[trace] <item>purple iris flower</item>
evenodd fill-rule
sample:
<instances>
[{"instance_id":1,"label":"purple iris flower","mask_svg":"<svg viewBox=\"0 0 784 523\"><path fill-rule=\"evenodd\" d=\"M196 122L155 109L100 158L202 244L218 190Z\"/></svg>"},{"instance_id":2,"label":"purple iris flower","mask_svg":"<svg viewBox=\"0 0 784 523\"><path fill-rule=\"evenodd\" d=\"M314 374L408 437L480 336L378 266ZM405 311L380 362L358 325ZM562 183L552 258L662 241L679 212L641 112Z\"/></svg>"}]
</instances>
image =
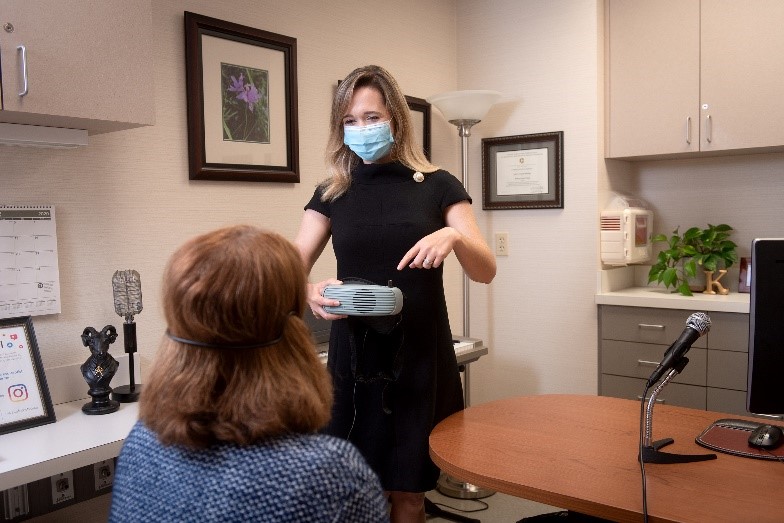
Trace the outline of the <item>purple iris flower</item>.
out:
<instances>
[{"instance_id":1,"label":"purple iris flower","mask_svg":"<svg viewBox=\"0 0 784 523\"><path fill-rule=\"evenodd\" d=\"M239 79L238 79L233 76L231 76L232 85L227 90L231 92L242 93L244 90L244 74L240 74Z\"/></svg>"},{"instance_id":2,"label":"purple iris flower","mask_svg":"<svg viewBox=\"0 0 784 523\"><path fill-rule=\"evenodd\" d=\"M248 105L249 110L253 112L255 104L259 101L260 97L258 90L252 83L244 84L244 74L240 74L238 79L233 76L231 76L232 85L228 89L228 91L238 93L236 97L237 99L245 101Z\"/></svg>"}]
</instances>

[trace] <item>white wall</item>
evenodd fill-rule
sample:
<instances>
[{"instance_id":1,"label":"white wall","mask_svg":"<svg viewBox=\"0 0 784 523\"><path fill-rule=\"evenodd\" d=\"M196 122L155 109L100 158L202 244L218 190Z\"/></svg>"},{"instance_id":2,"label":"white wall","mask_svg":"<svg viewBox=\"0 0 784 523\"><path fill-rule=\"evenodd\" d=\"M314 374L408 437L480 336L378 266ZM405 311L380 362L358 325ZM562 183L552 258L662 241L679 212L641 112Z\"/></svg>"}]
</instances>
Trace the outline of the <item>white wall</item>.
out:
<instances>
[{"instance_id":1,"label":"white wall","mask_svg":"<svg viewBox=\"0 0 784 523\"><path fill-rule=\"evenodd\" d=\"M498 257L498 274L490 287L472 284L471 335L483 338L491 353L472 365L472 403L523 394L560 393L597 393L597 325L594 295L596 288L598 213L597 207L599 92L598 42L599 38L598 9L596 0L458 0L458 89L494 89L505 93L504 101L491 109L486 120L473 127L470 145L470 190L477 209L481 209L481 138L564 131L564 210L478 210L479 220L489 239L497 231L509 232L509 257Z\"/></svg>"},{"instance_id":2,"label":"white wall","mask_svg":"<svg viewBox=\"0 0 784 523\"><path fill-rule=\"evenodd\" d=\"M376 62L393 72L407 95L422 97L456 88L456 12L453 0L397 1L370 0L345 2L254 0L236 0L232 2L153 0L156 126L90 137L89 147L66 151L0 147L0 204L54 204L57 216L62 305L62 314L33 317L45 368L83 362L89 354L79 338L85 326L121 325L122 320L114 312L110 277L119 269L136 269L141 275L145 309L136 317L141 360L149 364L164 330L159 291L163 266L173 249L192 235L224 225L243 222L261 225L293 239L304 205L324 175L323 152L326 141L331 98L335 84L355 67ZM198 181L188 181L183 14L185 10L297 38L298 50L299 124L301 184ZM434 160L448 159L444 166L454 171L458 161L452 141L442 132L433 135ZM450 305L458 307L452 315L460 319L460 272L454 268L449 275ZM318 279L335 273L330 246L314 271ZM122 354L121 340L111 350Z\"/></svg>"},{"instance_id":3,"label":"white wall","mask_svg":"<svg viewBox=\"0 0 784 523\"><path fill-rule=\"evenodd\" d=\"M57 210L63 313L34 319L45 367L83 362L88 354L79 339L83 327L122 323L112 308L111 277L115 270L133 268L141 273L145 308L137 318L141 359L149 364L164 328L158 293L163 266L171 251L189 236L226 224L249 221L294 237L302 207L323 175L323 155L331 95L336 81L356 66L374 62L389 68L409 95L420 97L455 89L498 89L506 96L474 130L470 145L470 189L479 223L489 239L496 230L509 232L510 257L498 259L498 275L491 285L472 284L471 335L483 338L492 352L471 366L474 403L512 395L558 392L595 393L597 380L596 311L593 301L597 266L598 72L597 44L599 31L596 0L418 0L345 2L242 0L229 2L153 1L155 44L156 126L91 137L89 147L74 151L37 150L0 147L0 171L4 204L54 203ZM298 39L298 62L301 184L188 181L183 19L186 10L290 36ZM481 211L481 138L544 132L565 131L565 209ZM455 128L433 110L433 160L460 176L460 142ZM447 294L453 331L462 332L461 273L453 257L447 263ZM333 273L335 262L325 255L313 271L316 279Z\"/></svg>"},{"instance_id":4,"label":"white wall","mask_svg":"<svg viewBox=\"0 0 784 523\"><path fill-rule=\"evenodd\" d=\"M749 256L751 241L757 237L784 237L784 213L781 208L784 197L784 153L769 153L688 159L635 162L611 161L618 172L612 178L613 183L626 185L629 192L646 200L654 212L654 231L668 235L678 226L682 232L693 226L705 227L709 224L727 223L735 229L731 237L738 245L738 256ZM721 282L733 292L737 290L739 265L734 265Z\"/></svg>"}]
</instances>

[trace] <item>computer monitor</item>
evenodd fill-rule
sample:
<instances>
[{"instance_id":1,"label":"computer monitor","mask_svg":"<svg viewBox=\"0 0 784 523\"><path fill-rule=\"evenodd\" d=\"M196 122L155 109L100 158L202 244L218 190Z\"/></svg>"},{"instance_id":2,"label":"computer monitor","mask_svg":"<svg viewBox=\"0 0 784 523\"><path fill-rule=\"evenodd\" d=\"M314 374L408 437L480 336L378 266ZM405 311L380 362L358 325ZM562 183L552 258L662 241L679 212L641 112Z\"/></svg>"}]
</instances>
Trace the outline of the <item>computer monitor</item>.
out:
<instances>
[{"instance_id":1,"label":"computer monitor","mask_svg":"<svg viewBox=\"0 0 784 523\"><path fill-rule=\"evenodd\" d=\"M757 414L784 414L784 238L753 239L751 251L751 275L749 325L747 400L747 411Z\"/></svg>"}]
</instances>

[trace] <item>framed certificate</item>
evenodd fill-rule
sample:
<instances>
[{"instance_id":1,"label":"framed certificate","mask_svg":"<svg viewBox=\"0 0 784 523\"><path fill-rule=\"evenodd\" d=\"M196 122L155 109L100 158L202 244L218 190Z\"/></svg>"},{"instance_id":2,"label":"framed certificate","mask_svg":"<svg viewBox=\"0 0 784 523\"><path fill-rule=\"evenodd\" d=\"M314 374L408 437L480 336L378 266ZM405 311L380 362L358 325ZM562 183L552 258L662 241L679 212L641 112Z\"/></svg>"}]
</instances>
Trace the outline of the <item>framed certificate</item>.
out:
<instances>
[{"instance_id":1,"label":"framed certificate","mask_svg":"<svg viewBox=\"0 0 784 523\"><path fill-rule=\"evenodd\" d=\"M24 317L0 320L0 435L56 421L35 335L31 317Z\"/></svg>"},{"instance_id":2,"label":"framed certificate","mask_svg":"<svg viewBox=\"0 0 784 523\"><path fill-rule=\"evenodd\" d=\"M483 210L563 208L563 131L554 132L482 139L483 173L482 180Z\"/></svg>"}]
</instances>

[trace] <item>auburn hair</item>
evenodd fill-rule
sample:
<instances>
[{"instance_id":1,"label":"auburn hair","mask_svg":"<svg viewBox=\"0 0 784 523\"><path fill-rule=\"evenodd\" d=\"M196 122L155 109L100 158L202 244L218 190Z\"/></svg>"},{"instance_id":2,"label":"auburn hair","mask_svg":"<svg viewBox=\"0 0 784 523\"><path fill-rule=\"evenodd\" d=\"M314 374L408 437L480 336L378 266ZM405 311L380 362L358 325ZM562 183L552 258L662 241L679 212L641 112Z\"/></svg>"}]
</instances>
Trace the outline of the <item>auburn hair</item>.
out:
<instances>
[{"instance_id":1,"label":"auburn hair","mask_svg":"<svg viewBox=\"0 0 784 523\"><path fill-rule=\"evenodd\" d=\"M329 421L332 402L331 382L327 371L317 357L310 330L302 319L307 278L298 250L282 236L246 224L221 229L195 237L183 244L171 257L164 273L163 304L169 334L178 338L224 347L214 348L196 346L164 336L140 398L140 419L165 443L201 448L216 442L229 442L245 445L286 433L306 433L318 431ZM249 348L225 348L229 346L263 345L278 338L272 345Z\"/></svg>"},{"instance_id":2,"label":"auburn hair","mask_svg":"<svg viewBox=\"0 0 784 523\"><path fill-rule=\"evenodd\" d=\"M339 84L332 105L329 137L325 155L329 177L321 183L323 201L333 201L344 193L351 184L351 172L362 160L344 144L343 118L347 111L355 91L363 87L371 87L379 92L390 115L394 141L392 157L411 169L425 173L434 172L439 168L428 161L422 149L416 143L408 104L402 91L393 76L381 66L369 65L354 70Z\"/></svg>"}]
</instances>

